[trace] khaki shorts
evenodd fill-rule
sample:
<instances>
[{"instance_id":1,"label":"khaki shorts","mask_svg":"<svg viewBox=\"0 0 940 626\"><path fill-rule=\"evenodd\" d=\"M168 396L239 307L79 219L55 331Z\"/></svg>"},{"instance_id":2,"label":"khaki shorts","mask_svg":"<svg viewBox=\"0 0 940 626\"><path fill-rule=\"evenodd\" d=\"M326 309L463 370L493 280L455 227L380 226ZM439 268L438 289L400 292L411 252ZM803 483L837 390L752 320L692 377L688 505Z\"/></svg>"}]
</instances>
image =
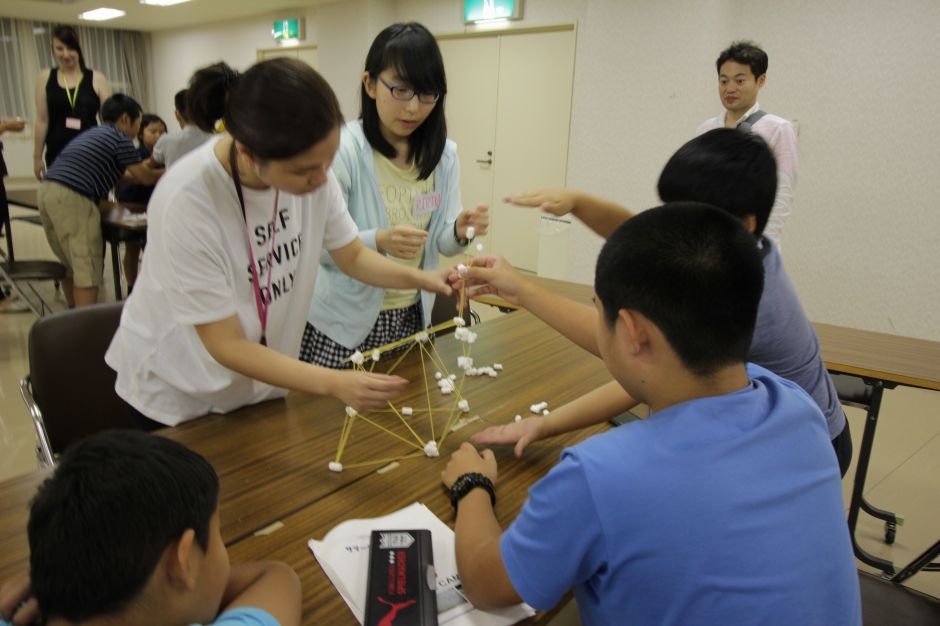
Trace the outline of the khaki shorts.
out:
<instances>
[{"instance_id":1,"label":"khaki shorts","mask_svg":"<svg viewBox=\"0 0 940 626\"><path fill-rule=\"evenodd\" d=\"M101 227L101 214L96 204L86 197L54 181L44 181L40 186L38 197L39 213L50 247L67 269L67 277L72 278L75 286L81 288L100 287L103 283L103 241Z\"/></svg>"}]
</instances>

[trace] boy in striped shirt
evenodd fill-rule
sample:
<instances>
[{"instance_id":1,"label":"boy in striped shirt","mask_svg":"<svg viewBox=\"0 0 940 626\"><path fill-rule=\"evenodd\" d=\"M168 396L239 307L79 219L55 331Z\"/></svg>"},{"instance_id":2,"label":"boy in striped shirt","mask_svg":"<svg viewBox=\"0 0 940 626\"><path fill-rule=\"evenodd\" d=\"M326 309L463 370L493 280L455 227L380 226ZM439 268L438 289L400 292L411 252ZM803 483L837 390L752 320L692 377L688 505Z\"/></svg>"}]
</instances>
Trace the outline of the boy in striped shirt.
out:
<instances>
[{"instance_id":1,"label":"boy in striped shirt","mask_svg":"<svg viewBox=\"0 0 940 626\"><path fill-rule=\"evenodd\" d=\"M40 215L50 247L68 270L62 286L70 307L88 306L97 302L98 290L103 281L103 244L98 204L121 179L142 184L154 184L163 172L151 170L142 163L132 140L137 134L143 110L134 99L123 94L115 94L102 105L101 116L103 124L81 133L66 146L46 173L39 191L38 200Z\"/></svg>"}]
</instances>

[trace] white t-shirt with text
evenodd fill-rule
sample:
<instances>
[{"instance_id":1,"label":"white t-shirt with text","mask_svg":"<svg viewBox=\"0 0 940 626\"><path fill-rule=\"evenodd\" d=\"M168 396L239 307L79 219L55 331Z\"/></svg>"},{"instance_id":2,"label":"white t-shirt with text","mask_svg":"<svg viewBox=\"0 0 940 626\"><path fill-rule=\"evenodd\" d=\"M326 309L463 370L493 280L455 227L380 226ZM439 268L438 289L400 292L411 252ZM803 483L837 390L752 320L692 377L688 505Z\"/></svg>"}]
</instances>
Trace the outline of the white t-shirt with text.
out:
<instances>
[{"instance_id":1,"label":"white t-shirt with text","mask_svg":"<svg viewBox=\"0 0 940 626\"><path fill-rule=\"evenodd\" d=\"M188 154L161 179L152 196L148 212L148 239L141 272L125 305L119 328L105 357L108 364L117 371L116 393L147 417L172 426L210 412L225 413L250 404L285 395L287 390L258 382L226 368L211 358L194 327L236 316L248 341L260 341L261 329L246 240L246 227L232 179L214 154L215 139ZM250 239L261 289L270 303L267 315L267 346L296 359L316 278L321 249L334 250L351 243L358 231L349 215L337 181L331 171L328 182L312 193L296 196L281 192L275 211L275 191L243 188Z\"/></svg>"}]
</instances>

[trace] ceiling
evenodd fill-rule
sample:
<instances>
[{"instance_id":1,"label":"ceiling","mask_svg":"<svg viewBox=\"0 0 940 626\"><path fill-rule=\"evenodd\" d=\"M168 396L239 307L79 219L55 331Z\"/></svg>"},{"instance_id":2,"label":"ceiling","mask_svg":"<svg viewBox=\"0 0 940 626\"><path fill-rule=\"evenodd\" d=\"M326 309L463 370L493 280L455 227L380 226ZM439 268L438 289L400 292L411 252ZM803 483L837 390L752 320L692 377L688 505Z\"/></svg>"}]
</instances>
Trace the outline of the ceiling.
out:
<instances>
[{"instance_id":1,"label":"ceiling","mask_svg":"<svg viewBox=\"0 0 940 626\"><path fill-rule=\"evenodd\" d=\"M137 0L3 0L0 4L0 17L7 17L131 30L152 31L185 27L221 21L274 13L284 10L330 3L339 0L196 0L169 7L159 7L143 5ZM78 19L77 14L100 7L106 7L124 10L127 14L120 18L102 22L83 21Z\"/></svg>"}]
</instances>

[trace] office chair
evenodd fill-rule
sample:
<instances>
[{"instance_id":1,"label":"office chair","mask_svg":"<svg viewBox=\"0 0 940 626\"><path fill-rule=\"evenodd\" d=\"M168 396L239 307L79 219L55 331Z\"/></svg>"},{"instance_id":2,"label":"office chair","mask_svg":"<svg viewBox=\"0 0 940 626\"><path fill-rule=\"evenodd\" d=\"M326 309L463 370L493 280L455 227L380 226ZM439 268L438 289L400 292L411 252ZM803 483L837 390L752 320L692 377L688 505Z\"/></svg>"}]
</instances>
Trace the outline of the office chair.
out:
<instances>
[{"instance_id":1,"label":"office chair","mask_svg":"<svg viewBox=\"0 0 940 626\"><path fill-rule=\"evenodd\" d=\"M118 326L122 309L122 303L113 303L75 309L40 318L31 328L29 336L29 373L20 383L21 394L32 417L38 440L37 455L40 465L44 467L55 465L55 455L61 453L74 441L108 428L136 428L127 404L114 391L116 373L104 362L104 355Z\"/></svg>"}]
</instances>

